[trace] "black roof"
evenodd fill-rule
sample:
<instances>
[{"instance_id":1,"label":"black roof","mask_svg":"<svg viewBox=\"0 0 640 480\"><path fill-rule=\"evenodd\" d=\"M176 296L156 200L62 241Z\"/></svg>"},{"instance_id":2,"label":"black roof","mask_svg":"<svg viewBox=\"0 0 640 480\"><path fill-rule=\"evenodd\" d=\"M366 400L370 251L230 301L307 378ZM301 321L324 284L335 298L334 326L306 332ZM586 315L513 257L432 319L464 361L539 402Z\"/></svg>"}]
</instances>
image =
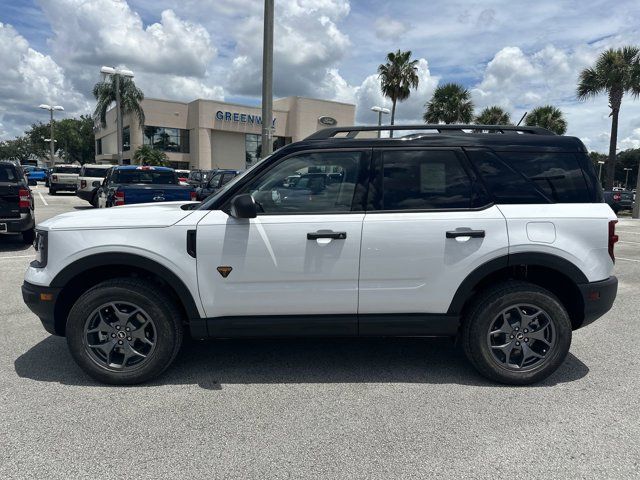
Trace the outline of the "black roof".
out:
<instances>
[{"instance_id":1,"label":"black roof","mask_svg":"<svg viewBox=\"0 0 640 480\"><path fill-rule=\"evenodd\" d=\"M334 127L321 130L294 144L296 150L303 148L307 149L380 147L391 148L424 146L435 147L485 147L500 151L536 150L582 152L587 151L583 143L577 137L559 136L548 130L538 127L494 126L479 125L398 125L381 127L373 126ZM411 131L409 135L393 138L380 138L362 137L361 133L384 131Z\"/></svg>"}]
</instances>

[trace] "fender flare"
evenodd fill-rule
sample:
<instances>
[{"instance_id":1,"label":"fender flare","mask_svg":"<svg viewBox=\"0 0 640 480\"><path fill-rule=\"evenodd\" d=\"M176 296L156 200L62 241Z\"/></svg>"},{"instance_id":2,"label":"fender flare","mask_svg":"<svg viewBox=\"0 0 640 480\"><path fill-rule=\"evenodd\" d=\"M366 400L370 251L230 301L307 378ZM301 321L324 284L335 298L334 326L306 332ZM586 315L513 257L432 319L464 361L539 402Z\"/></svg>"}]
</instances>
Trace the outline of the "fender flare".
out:
<instances>
[{"instance_id":1,"label":"fender flare","mask_svg":"<svg viewBox=\"0 0 640 480\"><path fill-rule=\"evenodd\" d=\"M75 277L90 269L109 266L118 265L130 266L145 270L158 276L174 289L184 307L189 319L197 319L201 318L200 314L195 301L190 291L181 279L173 272L165 266L154 260L138 255L127 253L108 252L104 253L93 254L79 259L68 265L57 274L51 282L50 286L56 288L63 288Z\"/></svg>"},{"instance_id":2,"label":"fender flare","mask_svg":"<svg viewBox=\"0 0 640 480\"><path fill-rule=\"evenodd\" d=\"M588 283L588 279L580 269L573 263L559 256L547 253L532 252L530 253L516 253L502 256L491 260L481 265L471 272L459 286L451 302L447 313L453 315L459 315L467 301L473 293L475 286L484 278L494 273L507 267L520 265L527 266L540 266L552 269L564 275L578 285Z\"/></svg>"}]
</instances>

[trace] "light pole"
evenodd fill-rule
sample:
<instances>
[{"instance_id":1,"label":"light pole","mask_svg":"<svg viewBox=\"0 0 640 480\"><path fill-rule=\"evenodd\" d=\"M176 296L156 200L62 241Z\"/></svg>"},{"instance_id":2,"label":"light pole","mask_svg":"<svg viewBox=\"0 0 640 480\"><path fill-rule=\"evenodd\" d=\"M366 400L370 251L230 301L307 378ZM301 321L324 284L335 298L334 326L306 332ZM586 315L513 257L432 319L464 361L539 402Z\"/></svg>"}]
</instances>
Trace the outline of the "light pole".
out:
<instances>
[{"instance_id":1,"label":"light pole","mask_svg":"<svg viewBox=\"0 0 640 480\"><path fill-rule=\"evenodd\" d=\"M629 171L633 170L631 169L633 168L624 168L625 173L626 171L625 184L625 189L628 190L628 181Z\"/></svg>"},{"instance_id":2,"label":"light pole","mask_svg":"<svg viewBox=\"0 0 640 480\"><path fill-rule=\"evenodd\" d=\"M122 76L130 78L134 77L133 72L127 69L103 66L99 71L106 77L110 77L115 85L116 106L117 150L118 165L122 165L123 161L122 130L122 118L120 94L120 77Z\"/></svg>"},{"instance_id":3,"label":"light pole","mask_svg":"<svg viewBox=\"0 0 640 480\"><path fill-rule=\"evenodd\" d=\"M601 182L602 167L605 162L603 161L598 161L599 167L599 175L598 177L600 184Z\"/></svg>"},{"instance_id":4,"label":"light pole","mask_svg":"<svg viewBox=\"0 0 640 480\"><path fill-rule=\"evenodd\" d=\"M274 0L265 0L264 7L264 27L263 50L263 68L262 91L262 135L261 158L265 158L272 153L272 144L271 139L272 135L273 103L273 48L274 26Z\"/></svg>"},{"instance_id":5,"label":"light pole","mask_svg":"<svg viewBox=\"0 0 640 480\"><path fill-rule=\"evenodd\" d=\"M371 108L371 110L378 113L378 126L381 127L382 123L382 115L385 114L390 114L390 110L387 108L376 106L375 106ZM378 138L381 138L381 130L378 130Z\"/></svg>"},{"instance_id":6,"label":"light pole","mask_svg":"<svg viewBox=\"0 0 640 480\"><path fill-rule=\"evenodd\" d=\"M64 111L63 107L59 105L55 105L41 104L39 108L47 110L50 112L50 163L51 163L50 167L54 167L54 159L55 149L54 144L55 142L54 138L54 134L53 111Z\"/></svg>"}]
</instances>

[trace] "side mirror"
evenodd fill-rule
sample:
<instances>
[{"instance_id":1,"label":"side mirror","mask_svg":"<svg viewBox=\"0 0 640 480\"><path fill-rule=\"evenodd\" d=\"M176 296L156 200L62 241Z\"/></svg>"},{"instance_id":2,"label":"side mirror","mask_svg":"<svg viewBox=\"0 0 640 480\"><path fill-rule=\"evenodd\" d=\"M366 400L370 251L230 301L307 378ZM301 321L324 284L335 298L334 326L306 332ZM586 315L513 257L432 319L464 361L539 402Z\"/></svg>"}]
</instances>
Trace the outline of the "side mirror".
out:
<instances>
[{"instance_id":1,"label":"side mirror","mask_svg":"<svg viewBox=\"0 0 640 480\"><path fill-rule=\"evenodd\" d=\"M237 196L236 196L231 200L230 209L230 215L236 218L257 218L257 207L254 198L249 194L242 194Z\"/></svg>"},{"instance_id":2,"label":"side mirror","mask_svg":"<svg viewBox=\"0 0 640 480\"><path fill-rule=\"evenodd\" d=\"M99 181L93 181L92 183L92 187L95 188L97 188L101 186L101 182Z\"/></svg>"}]
</instances>

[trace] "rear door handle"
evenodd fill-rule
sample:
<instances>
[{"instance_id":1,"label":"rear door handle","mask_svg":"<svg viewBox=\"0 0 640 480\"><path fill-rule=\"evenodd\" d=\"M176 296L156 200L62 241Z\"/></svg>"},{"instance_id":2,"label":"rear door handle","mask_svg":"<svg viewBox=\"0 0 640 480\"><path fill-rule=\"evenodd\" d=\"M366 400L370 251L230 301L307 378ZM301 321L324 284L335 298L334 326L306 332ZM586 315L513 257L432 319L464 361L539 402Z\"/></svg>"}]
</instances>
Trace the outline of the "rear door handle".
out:
<instances>
[{"instance_id":1,"label":"rear door handle","mask_svg":"<svg viewBox=\"0 0 640 480\"><path fill-rule=\"evenodd\" d=\"M470 237L471 238L485 238L485 230L457 230L455 231L446 231L446 238Z\"/></svg>"},{"instance_id":2,"label":"rear door handle","mask_svg":"<svg viewBox=\"0 0 640 480\"><path fill-rule=\"evenodd\" d=\"M325 239L329 239L342 240L347 238L347 232L335 232L328 230L319 230L321 231L307 233L307 239L310 240Z\"/></svg>"}]
</instances>

